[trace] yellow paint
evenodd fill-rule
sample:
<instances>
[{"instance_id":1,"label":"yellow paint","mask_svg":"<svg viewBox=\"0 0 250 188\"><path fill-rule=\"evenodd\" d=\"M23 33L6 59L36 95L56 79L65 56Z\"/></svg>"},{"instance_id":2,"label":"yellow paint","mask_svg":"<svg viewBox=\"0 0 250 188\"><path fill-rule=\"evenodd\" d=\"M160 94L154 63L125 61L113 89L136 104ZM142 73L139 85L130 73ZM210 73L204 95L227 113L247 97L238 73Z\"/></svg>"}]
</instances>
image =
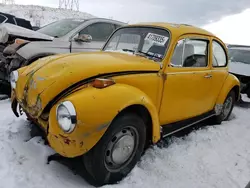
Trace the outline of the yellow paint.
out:
<instances>
[{"instance_id":1,"label":"yellow paint","mask_svg":"<svg viewBox=\"0 0 250 188\"><path fill-rule=\"evenodd\" d=\"M16 88L13 95L29 115L36 119L46 132L48 127L48 139L52 148L62 155L68 157L73 157L81 155L85 153L89 150L100 140L112 121L121 111L130 106L135 105L141 105L147 109L152 119L152 140L154 144L161 138L160 125L182 120L199 115L213 109L216 104L222 104L229 91L235 86L239 86L239 81L233 76L228 74L227 67L221 68L213 68L211 60L212 52L210 46L209 65L204 68L179 68L168 66L177 41L186 37L197 37L204 38L210 41L215 38L225 46L221 41L210 33L201 29L190 26L159 23L147 23L146 26L160 27L167 29L171 32L171 38L168 50L166 55L162 62L163 66L161 70L160 64L142 57L113 52L86 52L82 53L57 55L43 58L35 62L28 66L19 69L19 77ZM49 109L49 120L43 120L41 116L44 115L46 107L56 96L63 92L69 87L79 82L101 74L115 73L118 72L126 72L122 75L115 75L111 78L117 83L104 89L97 89L92 87L89 82L75 88ZM56 119L56 108L61 101L70 101L74 104L77 114L77 124L75 130L69 134L64 133L60 128ZM132 71L154 71L147 73L127 74ZM209 73L213 75L213 79L205 79L204 76Z\"/></svg>"}]
</instances>

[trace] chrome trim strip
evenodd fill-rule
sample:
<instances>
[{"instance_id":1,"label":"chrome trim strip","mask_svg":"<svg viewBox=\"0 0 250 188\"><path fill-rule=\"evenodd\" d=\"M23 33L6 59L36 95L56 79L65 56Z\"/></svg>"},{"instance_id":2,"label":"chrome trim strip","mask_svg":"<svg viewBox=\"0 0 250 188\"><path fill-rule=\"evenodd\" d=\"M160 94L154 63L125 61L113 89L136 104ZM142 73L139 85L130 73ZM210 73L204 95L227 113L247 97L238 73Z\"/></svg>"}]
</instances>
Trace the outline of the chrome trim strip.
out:
<instances>
[{"instance_id":1,"label":"chrome trim strip","mask_svg":"<svg viewBox=\"0 0 250 188\"><path fill-rule=\"evenodd\" d=\"M215 116L215 114L211 114L213 115L210 115L206 117L192 123L185 126L181 128L166 134L161 137L164 138L177 132L189 127L203 121L211 117Z\"/></svg>"}]
</instances>

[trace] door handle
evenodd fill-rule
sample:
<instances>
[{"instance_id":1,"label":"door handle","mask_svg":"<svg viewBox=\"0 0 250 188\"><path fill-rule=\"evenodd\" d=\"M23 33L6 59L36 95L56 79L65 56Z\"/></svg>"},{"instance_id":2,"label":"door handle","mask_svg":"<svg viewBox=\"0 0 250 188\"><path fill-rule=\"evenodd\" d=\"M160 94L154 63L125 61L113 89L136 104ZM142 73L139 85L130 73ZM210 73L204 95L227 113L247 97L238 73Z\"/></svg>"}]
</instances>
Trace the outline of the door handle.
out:
<instances>
[{"instance_id":1,"label":"door handle","mask_svg":"<svg viewBox=\"0 0 250 188\"><path fill-rule=\"evenodd\" d=\"M213 76L210 74L208 74L203 77L205 78L211 78Z\"/></svg>"}]
</instances>

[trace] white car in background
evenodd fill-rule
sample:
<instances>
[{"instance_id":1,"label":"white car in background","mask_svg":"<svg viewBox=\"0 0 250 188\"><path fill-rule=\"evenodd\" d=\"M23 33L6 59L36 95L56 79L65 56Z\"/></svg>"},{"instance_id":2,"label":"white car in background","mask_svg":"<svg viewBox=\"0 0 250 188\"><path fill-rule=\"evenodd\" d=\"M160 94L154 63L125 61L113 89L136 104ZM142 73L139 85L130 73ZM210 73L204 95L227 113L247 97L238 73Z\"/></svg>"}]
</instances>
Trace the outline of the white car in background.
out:
<instances>
[{"instance_id":1,"label":"white car in background","mask_svg":"<svg viewBox=\"0 0 250 188\"><path fill-rule=\"evenodd\" d=\"M250 46L236 45L228 45L228 52L230 64L229 62L229 72L233 74L240 80L241 88L241 93L246 94L250 99Z\"/></svg>"}]
</instances>

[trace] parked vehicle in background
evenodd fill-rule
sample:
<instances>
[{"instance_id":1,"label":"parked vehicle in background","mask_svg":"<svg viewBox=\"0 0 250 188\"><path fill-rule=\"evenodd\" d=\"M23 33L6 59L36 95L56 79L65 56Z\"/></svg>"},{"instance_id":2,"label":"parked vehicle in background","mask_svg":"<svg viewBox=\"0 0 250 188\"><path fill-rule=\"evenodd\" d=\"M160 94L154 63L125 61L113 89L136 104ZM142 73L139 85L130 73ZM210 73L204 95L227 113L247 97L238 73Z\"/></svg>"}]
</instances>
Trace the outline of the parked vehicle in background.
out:
<instances>
[{"instance_id":1,"label":"parked vehicle in background","mask_svg":"<svg viewBox=\"0 0 250 188\"><path fill-rule=\"evenodd\" d=\"M29 65L12 72L10 78L12 89L11 97L13 113L18 117L18 106L36 126L41 128L50 145L57 153L68 158L77 157L81 160L81 169L85 169L90 178L97 186L118 182L132 170L139 160L144 151L151 143L156 144L160 139L204 120L208 120L212 123L219 124L229 118L235 103L239 98L239 80L227 71L228 58L225 45L220 39L205 30L186 25L159 23L149 23L125 26L118 29L111 35L101 51L97 52L86 52L74 54L60 54L43 58ZM91 34L94 40L95 35L87 30L81 34ZM78 34L76 38L82 36Z\"/></svg>"},{"instance_id":2,"label":"parked vehicle in background","mask_svg":"<svg viewBox=\"0 0 250 188\"><path fill-rule=\"evenodd\" d=\"M36 26L34 26L32 27L34 31L36 31L40 29L40 27Z\"/></svg>"},{"instance_id":3,"label":"parked vehicle in background","mask_svg":"<svg viewBox=\"0 0 250 188\"><path fill-rule=\"evenodd\" d=\"M30 22L31 21L25 20L27 19L20 18L10 14L5 14L7 13L0 12L0 23L8 23L12 24L32 30L32 26Z\"/></svg>"},{"instance_id":4,"label":"parked vehicle in background","mask_svg":"<svg viewBox=\"0 0 250 188\"><path fill-rule=\"evenodd\" d=\"M241 93L246 94L250 99L250 46L240 45L228 45L228 51L230 63L229 64L229 72L230 72L236 76L240 81L241 85L240 89Z\"/></svg>"},{"instance_id":5,"label":"parked vehicle in background","mask_svg":"<svg viewBox=\"0 0 250 188\"><path fill-rule=\"evenodd\" d=\"M28 29L32 30L32 27L30 21L26 20L22 18L16 17L14 15L8 14L1 12L0 13L0 24L8 23L14 25L22 27ZM0 42L0 53L3 52L4 48L8 45L8 43L4 44Z\"/></svg>"},{"instance_id":6,"label":"parked vehicle in background","mask_svg":"<svg viewBox=\"0 0 250 188\"><path fill-rule=\"evenodd\" d=\"M10 87L8 79L10 72L19 68L30 64L40 58L45 57L51 55L63 53L70 53L88 51L93 51L100 50L114 30L126 24L125 23L113 20L100 18L92 18L90 19L65 19L58 21L54 22L39 29L40 30L25 33L25 31L21 32L16 32L16 30L9 27L9 36L18 36L22 35L22 39L16 39L14 43L5 48L3 55L1 59L0 70L0 78L4 78L2 82L5 84L8 89L4 93L10 94ZM5 40L6 36L0 36L0 42ZM33 40L40 40L38 41L30 41L29 38L33 36Z\"/></svg>"}]
</instances>

